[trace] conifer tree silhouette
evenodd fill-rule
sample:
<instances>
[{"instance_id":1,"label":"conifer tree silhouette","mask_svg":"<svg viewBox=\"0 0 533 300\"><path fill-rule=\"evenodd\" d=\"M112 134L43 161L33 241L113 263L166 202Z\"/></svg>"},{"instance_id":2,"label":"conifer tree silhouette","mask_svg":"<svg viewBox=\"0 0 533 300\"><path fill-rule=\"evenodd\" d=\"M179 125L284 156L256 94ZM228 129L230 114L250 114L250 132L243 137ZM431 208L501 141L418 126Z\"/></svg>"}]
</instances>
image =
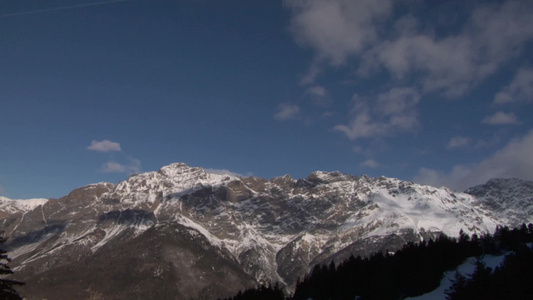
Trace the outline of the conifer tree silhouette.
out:
<instances>
[{"instance_id":1,"label":"conifer tree silhouette","mask_svg":"<svg viewBox=\"0 0 533 300\"><path fill-rule=\"evenodd\" d=\"M6 279L7 275L8 276L14 273L7 264L12 260L7 256L7 252L0 247L0 299L11 300L22 300L22 298L19 294L13 287L23 285L24 283L14 280ZM3 236L3 232L0 232L0 246L1 246L7 241Z\"/></svg>"}]
</instances>

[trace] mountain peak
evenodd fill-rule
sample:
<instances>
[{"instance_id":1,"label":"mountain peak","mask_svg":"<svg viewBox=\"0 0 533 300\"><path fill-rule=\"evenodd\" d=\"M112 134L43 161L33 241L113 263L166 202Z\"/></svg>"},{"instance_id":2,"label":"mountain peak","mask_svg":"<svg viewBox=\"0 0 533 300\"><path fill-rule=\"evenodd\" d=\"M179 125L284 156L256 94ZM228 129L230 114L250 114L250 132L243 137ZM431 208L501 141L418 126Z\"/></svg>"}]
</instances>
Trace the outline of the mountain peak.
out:
<instances>
[{"instance_id":1,"label":"mountain peak","mask_svg":"<svg viewBox=\"0 0 533 300\"><path fill-rule=\"evenodd\" d=\"M509 186L514 186L521 185L528 182L528 181L522 179L516 178L492 178L487 181L486 185L506 186L511 187Z\"/></svg>"},{"instance_id":2,"label":"mountain peak","mask_svg":"<svg viewBox=\"0 0 533 300\"><path fill-rule=\"evenodd\" d=\"M181 181L200 180L205 180L208 178L208 174L203 168L199 167L192 167L184 163L175 163L162 167L157 173L166 177L175 182Z\"/></svg>"},{"instance_id":3,"label":"mountain peak","mask_svg":"<svg viewBox=\"0 0 533 300\"><path fill-rule=\"evenodd\" d=\"M203 170L202 168L196 167L192 167L183 162L179 162L177 163L173 163L162 167L159 171L160 173L165 174L171 175L172 174L181 174L185 172L189 172L192 170L199 170L199 169Z\"/></svg>"},{"instance_id":4,"label":"mountain peak","mask_svg":"<svg viewBox=\"0 0 533 300\"><path fill-rule=\"evenodd\" d=\"M173 163L155 171L135 175L117 184L101 183L80 188L59 199L53 199L32 210L21 210L11 205L15 200L0 198L0 222L10 234L13 262L23 280L30 277L34 283L56 276L58 260L71 271L90 265L97 265L88 278L100 276L100 266L108 266L112 261L116 273L126 278L131 274L130 262L138 259L138 255L150 260L136 278L150 278L151 283L177 286L186 298L197 298L198 292L220 287L220 278L233 278L242 284L239 289L261 282L279 282L292 286L316 264L342 261L353 255L364 256L379 250L393 251L408 242L434 237L441 233L456 236L461 228L466 233L492 232L497 225L512 225L533 220L533 183L516 179L493 179L484 185L473 188L471 195L386 177L355 176L338 172L315 171L306 178L295 180L289 174L268 180L256 177L243 178L230 174L221 174L182 163ZM74 285L81 290L90 285L96 289L106 290L105 283L94 285L77 277L79 272L67 272L62 278L73 278L64 282L63 290L66 294ZM208 270L220 275L194 276ZM136 293L140 283L132 281L130 287ZM34 285L36 295L43 296L43 291ZM175 279L192 276L176 285ZM147 284L146 289L152 295L155 288ZM202 299L213 298L220 295L208 294ZM53 299L62 298L51 294L46 297Z\"/></svg>"},{"instance_id":5,"label":"mountain peak","mask_svg":"<svg viewBox=\"0 0 533 300\"><path fill-rule=\"evenodd\" d=\"M316 171L312 173L306 178L307 180L318 184L323 183L330 183L334 182L350 180L351 179L355 179L356 177L349 175L343 174L337 171L328 172L324 171Z\"/></svg>"},{"instance_id":6,"label":"mountain peak","mask_svg":"<svg viewBox=\"0 0 533 300\"><path fill-rule=\"evenodd\" d=\"M488 180L485 184L481 184L467 189L464 193L473 194L477 196L481 196L486 194L493 190L497 190L501 193L505 193L512 192L522 189L526 189L533 192L533 181L529 181L521 179L515 178L493 178Z\"/></svg>"},{"instance_id":7,"label":"mountain peak","mask_svg":"<svg viewBox=\"0 0 533 300\"><path fill-rule=\"evenodd\" d=\"M475 196L481 204L490 207L498 219L499 219L513 227L519 226L523 221L533 214L533 209L531 206L533 199L533 181L529 181L516 178L494 178L489 180L484 184L478 185L467 189L465 193Z\"/></svg>"}]
</instances>

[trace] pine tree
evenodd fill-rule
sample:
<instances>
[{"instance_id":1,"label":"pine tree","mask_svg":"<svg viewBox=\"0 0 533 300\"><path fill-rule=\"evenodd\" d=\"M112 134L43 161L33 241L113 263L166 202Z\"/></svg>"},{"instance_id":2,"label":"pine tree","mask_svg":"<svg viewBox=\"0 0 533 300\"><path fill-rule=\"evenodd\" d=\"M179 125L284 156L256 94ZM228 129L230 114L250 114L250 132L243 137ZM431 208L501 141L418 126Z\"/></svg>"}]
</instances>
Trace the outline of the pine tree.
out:
<instances>
[{"instance_id":1,"label":"pine tree","mask_svg":"<svg viewBox=\"0 0 533 300\"><path fill-rule=\"evenodd\" d=\"M486 294L488 290L489 286L492 269L486 266L484 262L478 257L474 263L475 269L471 276L468 287L471 295L471 300L474 296L480 299L488 299Z\"/></svg>"},{"instance_id":2,"label":"pine tree","mask_svg":"<svg viewBox=\"0 0 533 300\"><path fill-rule=\"evenodd\" d=\"M0 249L0 299L11 300L22 300L22 298L15 289L14 287L17 286L23 285L24 283L18 281L6 279L6 277L14 273L7 264L11 261L7 254L6 250ZM0 235L0 245L3 245L5 243L6 239Z\"/></svg>"},{"instance_id":3,"label":"pine tree","mask_svg":"<svg viewBox=\"0 0 533 300\"><path fill-rule=\"evenodd\" d=\"M467 294L466 296L465 290L467 283L467 278L457 271L456 270L454 278L452 281L453 283L451 287L445 291L446 295L447 295L446 299L448 300L457 299L457 300L462 299L468 299Z\"/></svg>"}]
</instances>

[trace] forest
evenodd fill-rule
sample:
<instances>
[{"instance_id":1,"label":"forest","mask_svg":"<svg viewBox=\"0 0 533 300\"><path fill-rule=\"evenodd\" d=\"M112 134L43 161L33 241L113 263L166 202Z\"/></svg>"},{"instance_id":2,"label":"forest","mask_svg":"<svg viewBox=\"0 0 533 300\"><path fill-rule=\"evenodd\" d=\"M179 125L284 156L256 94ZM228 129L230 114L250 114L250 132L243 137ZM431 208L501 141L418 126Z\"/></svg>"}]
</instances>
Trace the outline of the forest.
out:
<instances>
[{"instance_id":1,"label":"forest","mask_svg":"<svg viewBox=\"0 0 533 300\"><path fill-rule=\"evenodd\" d=\"M465 275L456 272L453 284L446 292L446 300L471 299L530 299L533 294L533 243L533 224L523 225L518 228L498 227L493 234L474 235L470 236L461 231L458 238L452 238L442 234L436 239L407 244L395 253L379 252L367 257L352 257L337 265L333 262L328 265L317 265L303 278L299 279L293 294L286 294L278 284L258 287L241 292L232 297L218 300L309 300L345 300L400 299L417 296L430 292L439 286L444 272L454 270L469 257L477 257L473 273ZM506 254L502 264L493 270L485 266L481 258L485 255L502 255Z\"/></svg>"}]
</instances>

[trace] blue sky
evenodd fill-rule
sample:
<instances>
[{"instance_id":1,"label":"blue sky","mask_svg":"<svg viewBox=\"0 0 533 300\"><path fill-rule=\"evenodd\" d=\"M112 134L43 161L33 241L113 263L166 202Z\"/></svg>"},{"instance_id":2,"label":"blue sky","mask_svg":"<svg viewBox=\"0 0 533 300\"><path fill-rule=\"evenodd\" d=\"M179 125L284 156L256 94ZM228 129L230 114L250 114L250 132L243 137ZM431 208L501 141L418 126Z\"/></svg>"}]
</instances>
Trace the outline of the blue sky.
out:
<instances>
[{"instance_id":1,"label":"blue sky","mask_svg":"<svg viewBox=\"0 0 533 300\"><path fill-rule=\"evenodd\" d=\"M316 170L339 171L355 175L385 176L462 190L493 177L514 177L533 179L533 17L533 1L456 1L328 0L244 1L186 0L180 1L0 0L0 195L12 198L60 197L77 187L100 181L119 182L134 173L152 171L176 161L209 169L270 178L286 174L301 178Z\"/></svg>"}]
</instances>

